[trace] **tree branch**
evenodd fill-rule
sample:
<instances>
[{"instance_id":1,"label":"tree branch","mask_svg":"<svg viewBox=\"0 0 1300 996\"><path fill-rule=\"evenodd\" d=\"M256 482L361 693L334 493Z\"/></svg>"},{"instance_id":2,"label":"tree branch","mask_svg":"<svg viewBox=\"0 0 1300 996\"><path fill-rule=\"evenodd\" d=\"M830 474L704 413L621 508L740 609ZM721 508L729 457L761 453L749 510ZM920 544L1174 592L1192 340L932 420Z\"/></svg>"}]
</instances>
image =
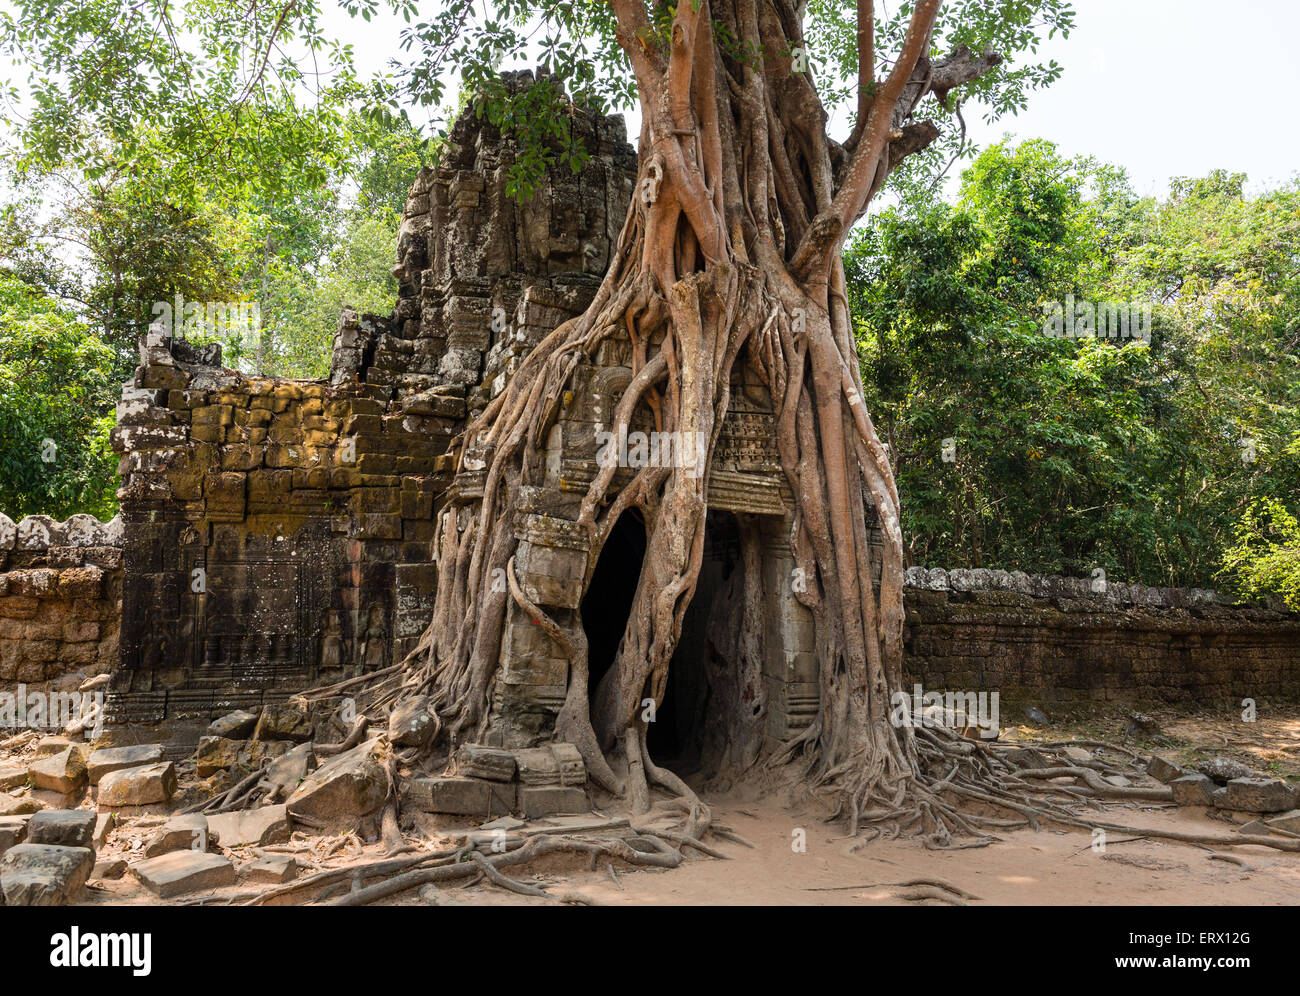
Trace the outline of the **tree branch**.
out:
<instances>
[{"instance_id":1,"label":"tree branch","mask_svg":"<svg viewBox=\"0 0 1300 996\"><path fill-rule=\"evenodd\" d=\"M858 0L857 11L858 90L857 117L852 133L845 143L845 150L851 154L855 150L865 128L872 104L875 86L874 69L874 0Z\"/></svg>"},{"instance_id":2,"label":"tree branch","mask_svg":"<svg viewBox=\"0 0 1300 996\"><path fill-rule=\"evenodd\" d=\"M804 275L825 264L844 233L863 211L873 188L880 158L891 133L892 111L918 62L925 53L942 0L919 0L913 12L901 50L893 68L871 103L863 136L865 140L854 150L841 187L828 210L821 213L805 234L793 257L792 271Z\"/></svg>"},{"instance_id":3,"label":"tree branch","mask_svg":"<svg viewBox=\"0 0 1300 996\"><path fill-rule=\"evenodd\" d=\"M617 22L616 39L629 56L644 103L653 93L667 70L662 54L655 43L653 30L643 0L608 0Z\"/></svg>"}]
</instances>

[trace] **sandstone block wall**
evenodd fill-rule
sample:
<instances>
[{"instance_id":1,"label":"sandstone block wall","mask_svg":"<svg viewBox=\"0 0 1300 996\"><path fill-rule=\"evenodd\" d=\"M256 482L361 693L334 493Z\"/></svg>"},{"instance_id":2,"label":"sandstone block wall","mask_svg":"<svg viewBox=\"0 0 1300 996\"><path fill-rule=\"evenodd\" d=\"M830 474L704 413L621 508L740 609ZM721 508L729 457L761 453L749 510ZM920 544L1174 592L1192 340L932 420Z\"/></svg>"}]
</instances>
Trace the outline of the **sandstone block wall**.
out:
<instances>
[{"instance_id":1,"label":"sandstone block wall","mask_svg":"<svg viewBox=\"0 0 1300 996\"><path fill-rule=\"evenodd\" d=\"M86 515L76 515L61 523L45 516L30 516L17 523L0 513L0 690L17 683L32 684L53 681L68 675L106 673L117 664L122 589L121 522L117 518L106 524Z\"/></svg>"},{"instance_id":2,"label":"sandstone block wall","mask_svg":"<svg viewBox=\"0 0 1300 996\"><path fill-rule=\"evenodd\" d=\"M1300 616L1274 603L1233 604L1215 592L1201 589L1168 589L1113 583L1096 592L1089 579L1031 576L1019 572L910 568L907 573L905 674L928 690L999 691L1005 704L1124 702L1238 709L1242 697L1264 702L1300 702Z\"/></svg>"},{"instance_id":3,"label":"sandstone block wall","mask_svg":"<svg viewBox=\"0 0 1300 996\"><path fill-rule=\"evenodd\" d=\"M391 665L414 648L431 615L436 586L431 546L438 507L448 487L467 419L498 392L523 355L559 323L587 307L606 268L632 189L636 161L620 121L577 113L573 128L592 156L580 174L555 169L532 202L517 206L506 189L517 149L490 124L467 112L454 125L438 168L421 171L413 184L399 236L397 306L387 317L343 311L327 381L289 381L247 376L222 366L220 350L150 333L133 381L124 387L113 443L121 458L125 573L121 658L107 701L111 722L204 721L223 712L278 700L303 688Z\"/></svg>"},{"instance_id":4,"label":"sandstone block wall","mask_svg":"<svg viewBox=\"0 0 1300 996\"><path fill-rule=\"evenodd\" d=\"M165 717L205 720L223 712L278 700L318 681L385 666L411 649L428 619L435 585L429 559L437 461L451 438L449 420L406 413L389 405L389 390L355 382L337 385L252 378L219 366L219 354L156 336L147 343L134 382L125 388L113 440L121 458L125 572L120 668L109 690L109 716L114 721L153 722Z\"/></svg>"}]
</instances>

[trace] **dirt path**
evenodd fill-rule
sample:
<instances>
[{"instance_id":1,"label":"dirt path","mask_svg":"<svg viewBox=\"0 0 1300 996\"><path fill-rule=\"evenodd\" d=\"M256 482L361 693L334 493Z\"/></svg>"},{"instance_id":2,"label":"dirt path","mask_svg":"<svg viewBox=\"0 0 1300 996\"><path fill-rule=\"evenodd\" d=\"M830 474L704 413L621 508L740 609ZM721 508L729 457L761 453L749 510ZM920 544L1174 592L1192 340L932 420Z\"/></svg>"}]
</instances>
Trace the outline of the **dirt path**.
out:
<instances>
[{"instance_id":1,"label":"dirt path","mask_svg":"<svg viewBox=\"0 0 1300 996\"><path fill-rule=\"evenodd\" d=\"M1300 904L1300 856L1255 846L1226 849L1246 861L1247 869L1209 857L1211 850L1189 845L1148 840L1108 844L1104 853L1093 852L1085 832L1015 831L989 847L948 852L928 851L915 841L875 841L853 854L855 842L843 839L837 826L807 823L807 853L792 851L792 833L798 824L777 806L760 803L731 804L714 799L716 817L746 835L756 850L722 844L732 861L698 860L673 872L621 874L622 891L608 875L584 873L570 878L571 887L601 902L617 905L707 904L778 905L912 905L876 883L898 883L920 878L939 878L981 898L971 905L1165 905ZM1219 821L1183 813L1132 812L1119 817L1118 811L1110 817L1145 826L1220 834L1232 829Z\"/></svg>"}]
</instances>

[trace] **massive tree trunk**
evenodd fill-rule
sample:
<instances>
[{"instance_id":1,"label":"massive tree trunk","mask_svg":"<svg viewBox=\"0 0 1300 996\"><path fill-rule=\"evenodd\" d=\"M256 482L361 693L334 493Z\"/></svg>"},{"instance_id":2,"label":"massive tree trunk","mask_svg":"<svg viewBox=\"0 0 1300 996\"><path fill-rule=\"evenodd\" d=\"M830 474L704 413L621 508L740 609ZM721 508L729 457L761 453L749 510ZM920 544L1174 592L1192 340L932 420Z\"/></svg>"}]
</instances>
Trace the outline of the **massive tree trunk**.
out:
<instances>
[{"instance_id":1,"label":"massive tree trunk","mask_svg":"<svg viewBox=\"0 0 1300 996\"><path fill-rule=\"evenodd\" d=\"M627 334L633 345L635 375L616 409L616 425L627 425L638 405L649 406L661 431L706 440L709 460L728 406L732 367L746 362L764 378L774 403L781 461L797 503L790 541L800 582L791 587L814 616L822 702L815 722L780 754L783 762L802 757L813 780L836 786L853 829L879 807L894 807L922 778L912 730L889 723L889 693L900 684L903 564L898 495L888 458L865 408L840 256L841 241L897 162L938 135L932 124L911 122L911 111L928 91L946 91L985 72L998 60L965 52L934 63L926 57L939 0L920 0L888 78L874 82L871 3L859 3L860 96L856 126L843 145L827 138L827 117L803 60L799 7L787 0L703 0L679 4L667 39L652 30L642 0L613 0L620 38L636 73L642 117L639 183L609 271L588 311L551 332L471 427L463 460L484 459L488 471L481 505L445 514L435 546L440 579L433 621L403 674L402 693L428 692L445 734L477 736L486 724L509 598L534 616L572 660L568 696L557 722L557 735L578 745L594 778L644 810L650 783L681 791L679 779L654 765L645 748L642 700L660 700L702 562L708 479L697 467L646 467L609 501L615 467L602 467L585 498L579 520L591 537L587 580L616 521L630 507L643 513L648 544L634 603L614 664L600 682L589 714L586 650L579 626L564 632L527 600L514 575L512 522L521 485L542 479L542 444L576 364L610 336ZM884 541L876 591L865 519L867 495L874 504ZM737 58L744 51L766 53L756 61Z\"/></svg>"}]
</instances>

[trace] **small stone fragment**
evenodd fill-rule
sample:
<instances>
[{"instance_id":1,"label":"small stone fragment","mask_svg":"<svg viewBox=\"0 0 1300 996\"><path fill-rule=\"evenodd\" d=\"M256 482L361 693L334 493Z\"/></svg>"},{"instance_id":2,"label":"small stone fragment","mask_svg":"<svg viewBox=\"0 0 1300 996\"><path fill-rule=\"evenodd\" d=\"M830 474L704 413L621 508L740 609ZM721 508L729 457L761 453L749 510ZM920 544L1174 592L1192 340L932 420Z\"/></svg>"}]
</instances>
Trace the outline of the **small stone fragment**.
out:
<instances>
[{"instance_id":1,"label":"small stone fragment","mask_svg":"<svg viewBox=\"0 0 1300 996\"><path fill-rule=\"evenodd\" d=\"M1158 720L1145 713L1133 712L1129 716L1129 721L1125 730L1125 735L1132 737L1150 737L1159 734L1161 729Z\"/></svg>"},{"instance_id":2,"label":"small stone fragment","mask_svg":"<svg viewBox=\"0 0 1300 996\"><path fill-rule=\"evenodd\" d=\"M26 826L30 820L30 816L10 816L8 817L0 817L0 855L12 847L24 841L26 832Z\"/></svg>"},{"instance_id":3,"label":"small stone fragment","mask_svg":"<svg viewBox=\"0 0 1300 996\"><path fill-rule=\"evenodd\" d=\"M116 825L116 815L110 812L97 814L92 841L94 847L98 848L106 842L108 835Z\"/></svg>"},{"instance_id":4,"label":"small stone fragment","mask_svg":"<svg viewBox=\"0 0 1300 996\"><path fill-rule=\"evenodd\" d=\"M96 862L89 877L98 880L116 880L122 878L128 869L128 864L124 859L107 859Z\"/></svg>"},{"instance_id":5,"label":"small stone fragment","mask_svg":"<svg viewBox=\"0 0 1300 996\"><path fill-rule=\"evenodd\" d=\"M1146 767L1147 774L1164 784L1168 784L1175 779L1191 773L1186 769L1159 756L1152 756Z\"/></svg>"},{"instance_id":6,"label":"small stone fragment","mask_svg":"<svg viewBox=\"0 0 1300 996\"><path fill-rule=\"evenodd\" d=\"M1279 815L1268 818L1266 822L1270 827L1290 833L1300 834L1300 809L1294 809Z\"/></svg>"}]
</instances>

